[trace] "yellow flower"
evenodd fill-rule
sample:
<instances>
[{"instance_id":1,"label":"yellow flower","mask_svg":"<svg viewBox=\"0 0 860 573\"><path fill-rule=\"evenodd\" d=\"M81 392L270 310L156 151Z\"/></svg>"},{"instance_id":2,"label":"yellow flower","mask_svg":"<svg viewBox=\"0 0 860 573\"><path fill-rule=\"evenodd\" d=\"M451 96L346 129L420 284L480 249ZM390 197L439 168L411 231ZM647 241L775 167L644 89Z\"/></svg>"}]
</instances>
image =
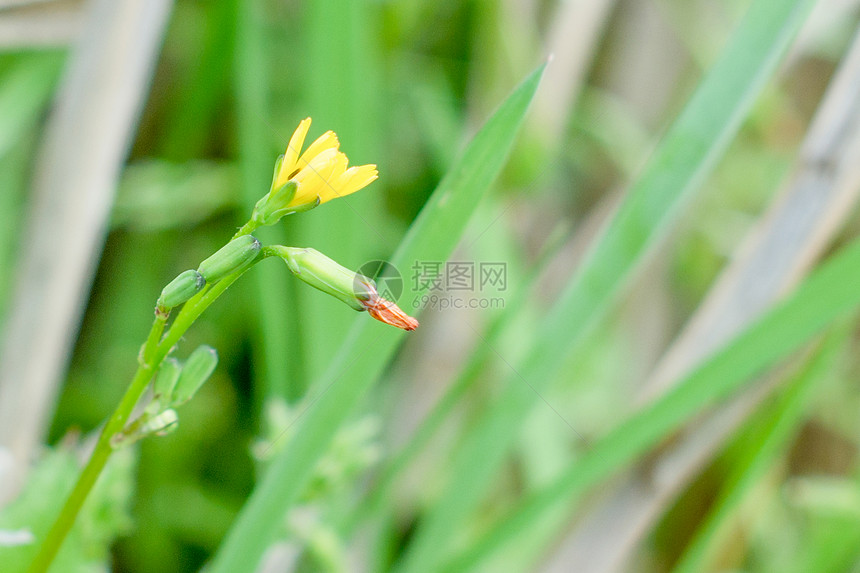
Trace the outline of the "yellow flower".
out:
<instances>
[{"instance_id":1,"label":"yellow flower","mask_svg":"<svg viewBox=\"0 0 860 573\"><path fill-rule=\"evenodd\" d=\"M307 205L319 199L319 203L324 203L332 199L345 196L360 190L376 179L378 175L375 165L371 164L347 168L348 164L348 157L338 150L339 142L335 132L328 131L318 138L301 154L301 150L311 123L311 118L306 118L301 122L291 138L272 188L277 189L291 181L297 184L297 190L287 207L295 207Z\"/></svg>"},{"instance_id":2,"label":"yellow flower","mask_svg":"<svg viewBox=\"0 0 860 573\"><path fill-rule=\"evenodd\" d=\"M311 209L334 198L346 196L366 186L377 178L376 164L348 167L348 159L339 149L338 137L330 130L314 141L302 154L301 150L312 120L308 117L300 123L292 136L285 153L277 159L271 190L258 201L252 214L254 228L261 225L273 225L285 215Z\"/></svg>"}]
</instances>

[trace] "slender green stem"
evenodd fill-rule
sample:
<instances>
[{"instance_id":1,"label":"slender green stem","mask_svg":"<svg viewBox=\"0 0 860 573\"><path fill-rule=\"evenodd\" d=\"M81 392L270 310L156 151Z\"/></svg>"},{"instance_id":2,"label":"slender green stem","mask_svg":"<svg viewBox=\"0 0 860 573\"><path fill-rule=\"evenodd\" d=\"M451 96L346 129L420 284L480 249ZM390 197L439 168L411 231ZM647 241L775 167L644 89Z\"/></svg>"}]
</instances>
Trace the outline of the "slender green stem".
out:
<instances>
[{"instance_id":1,"label":"slender green stem","mask_svg":"<svg viewBox=\"0 0 860 573\"><path fill-rule=\"evenodd\" d=\"M169 310L165 311L158 305L155 312L155 320L145 343L140 353L139 358L140 366L144 367L152 363L152 359L157 347L169 315Z\"/></svg>"},{"instance_id":2,"label":"slender green stem","mask_svg":"<svg viewBox=\"0 0 860 573\"><path fill-rule=\"evenodd\" d=\"M147 359L154 333L157 342L157 331L163 328L164 322L156 318L151 329L147 344L141 354L143 358L125 394L103 429L96 444L94 451L52 527L49 531L28 570L31 573L47 571L73 524L79 511L105 465L112 451L111 438L122 430L134 406L150 380L155 369L155 362Z\"/></svg>"},{"instance_id":3,"label":"slender green stem","mask_svg":"<svg viewBox=\"0 0 860 573\"><path fill-rule=\"evenodd\" d=\"M234 239L240 236L247 235L253 233L256 229L260 227L260 224L252 220L249 220L237 231L233 238Z\"/></svg>"},{"instance_id":4,"label":"slender green stem","mask_svg":"<svg viewBox=\"0 0 860 573\"><path fill-rule=\"evenodd\" d=\"M167 314L158 313L142 350L137 371L118 406L104 426L91 456L55 522L47 534L29 568L29 573L39 573L47 571L71 528L82 506L106 464L113 450L112 438L122 432L134 408L163 360L199 316L236 280L247 271L249 267L224 278L214 285L203 290L185 304L162 341L158 342L167 320ZM242 232L249 224L245 224L237 235L250 233L252 231Z\"/></svg>"}]
</instances>

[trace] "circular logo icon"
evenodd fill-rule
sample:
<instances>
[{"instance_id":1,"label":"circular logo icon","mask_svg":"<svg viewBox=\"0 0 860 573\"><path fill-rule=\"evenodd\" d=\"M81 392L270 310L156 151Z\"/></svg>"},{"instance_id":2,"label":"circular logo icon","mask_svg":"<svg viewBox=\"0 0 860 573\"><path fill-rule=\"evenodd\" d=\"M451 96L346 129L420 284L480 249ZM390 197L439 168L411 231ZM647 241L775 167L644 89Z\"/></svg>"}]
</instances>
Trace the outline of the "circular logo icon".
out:
<instances>
[{"instance_id":1,"label":"circular logo icon","mask_svg":"<svg viewBox=\"0 0 860 573\"><path fill-rule=\"evenodd\" d=\"M397 302L403 291L403 279L401 274L398 269L386 261L378 260L373 260L364 264L358 269L358 273L375 281L379 296L393 302ZM357 277L355 285L355 289L356 293L366 292L366 288Z\"/></svg>"}]
</instances>

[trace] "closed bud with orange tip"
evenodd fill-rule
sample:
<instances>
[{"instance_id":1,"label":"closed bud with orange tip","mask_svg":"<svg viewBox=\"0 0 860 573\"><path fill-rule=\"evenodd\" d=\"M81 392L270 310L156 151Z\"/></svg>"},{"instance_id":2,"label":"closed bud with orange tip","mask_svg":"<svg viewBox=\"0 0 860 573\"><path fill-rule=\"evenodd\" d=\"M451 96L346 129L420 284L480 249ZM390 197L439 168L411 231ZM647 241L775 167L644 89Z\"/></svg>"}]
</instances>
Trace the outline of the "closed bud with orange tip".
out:
<instances>
[{"instance_id":1,"label":"closed bud with orange tip","mask_svg":"<svg viewBox=\"0 0 860 573\"><path fill-rule=\"evenodd\" d=\"M278 246L266 247L267 252L281 257L286 263L295 276L317 289L337 298L356 310L369 312L372 317L387 324L409 331L415 330L418 326L418 321L404 313L396 304L379 296L375 282L363 275L344 267L315 249Z\"/></svg>"}]
</instances>

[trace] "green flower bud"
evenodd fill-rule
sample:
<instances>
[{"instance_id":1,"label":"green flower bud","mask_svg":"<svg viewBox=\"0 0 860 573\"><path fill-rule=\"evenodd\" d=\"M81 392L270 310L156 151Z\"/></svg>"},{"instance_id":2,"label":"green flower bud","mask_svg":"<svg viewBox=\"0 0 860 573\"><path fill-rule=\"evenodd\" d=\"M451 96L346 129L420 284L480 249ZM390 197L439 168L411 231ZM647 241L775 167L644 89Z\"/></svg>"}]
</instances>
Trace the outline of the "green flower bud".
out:
<instances>
[{"instance_id":1,"label":"green flower bud","mask_svg":"<svg viewBox=\"0 0 860 573\"><path fill-rule=\"evenodd\" d=\"M178 416L174 409L167 409L150 418L145 421L134 435L130 437L133 441L151 434L162 436L166 435L175 431L178 426Z\"/></svg>"},{"instance_id":2,"label":"green flower bud","mask_svg":"<svg viewBox=\"0 0 860 573\"><path fill-rule=\"evenodd\" d=\"M284 260L290 269L297 277L313 287L341 300L356 310L365 310L366 306L362 301L368 301L376 292L374 281L360 274L343 267L328 257L312 248L298 248L278 246L273 248Z\"/></svg>"},{"instance_id":3,"label":"green flower bud","mask_svg":"<svg viewBox=\"0 0 860 573\"><path fill-rule=\"evenodd\" d=\"M174 388L171 406L178 406L190 400L212 374L218 362L218 356L215 349L206 345L201 345L191 354L184 365Z\"/></svg>"},{"instance_id":4,"label":"green flower bud","mask_svg":"<svg viewBox=\"0 0 860 573\"><path fill-rule=\"evenodd\" d=\"M160 412L146 412L138 419L123 431L112 436L110 441L112 448L117 449L130 445L144 438L153 434L163 436L173 432L178 427L178 416L174 409L166 409Z\"/></svg>"},{"instance_id":5,"label":"green flower bud","mask_svg":"<svg viewBox=\"0 0 860 573\"><path fill-rule=\"evenodd\" d=\"M192 270L188 270L180 274L167 285L162 291L157 303L158 307L164 309L170 309L189 300L192 296L198 292L205 286L206 282L204 278L198 271Z\"/></svg>"},{"instance_id":6,"label":"green flower bud","mask_svg":"<svg viewBox=\"0 0 860 573\"><path fill-rule=\"evenodd\" d=\"M153 394L155 399L167 403L169 402L175 386L179 378L181 371L181 367L178 361L174 358L166 358L162 363L156 376L153 385Z\"/></svg>"},{"instance_id":7,"label":"green flower bud","mask_svg":"<svg viewBox=\"0 0 860 573\"><path fill-rule=\"evenodd\" d=\"M214 283L227 275L240 270L251 264L258 256L261 246L259 241L251 235L243 235L231 241L201 263L197 270L208 283Z\"/></svg>"}]
</instances>

